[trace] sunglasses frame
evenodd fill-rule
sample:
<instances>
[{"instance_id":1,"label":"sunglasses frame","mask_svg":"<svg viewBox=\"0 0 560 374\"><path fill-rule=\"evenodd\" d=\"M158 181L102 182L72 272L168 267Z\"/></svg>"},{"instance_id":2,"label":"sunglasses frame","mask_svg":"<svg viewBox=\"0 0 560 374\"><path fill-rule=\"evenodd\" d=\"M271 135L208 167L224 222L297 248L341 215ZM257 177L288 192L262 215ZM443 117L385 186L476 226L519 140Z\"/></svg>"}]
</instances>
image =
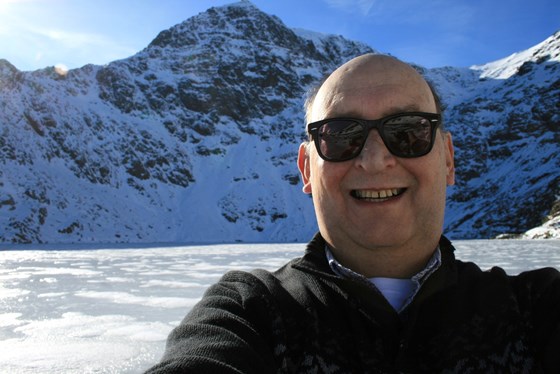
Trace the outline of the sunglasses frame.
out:
<instances>
[{"instance_id":1,"label":"sunglasses frame","mask_svg":"<svg viewBox=\"0 0 560 374\"><path fill-rule=\"evenodd\" d=\"M414 158L421 157L427 154L432 150L435 140L437 129L441 122L441 114L436 113L418 112L404 112L387 116L374 120L369 120L346 117L334 117L310 123L307 126L307 131L311 138L314 142L318 153L320 157L327 161L334 162L341 162L350 160L358 156L362 151L371 130L376 128L383 142L391 154L403 158ZM431 135L430 140L430 144L426 151L419 154L410 155L395 153L387 144L383 130L386 122L398 118L407 116L415 116L422 117L428 120L430 124ZM355 154L349 157L337 158L330 158L322 153L319 134L319 129L325 124L333 121L349 121L358 123L362 125L363 129L364 140Z\"/></svg>"}]
</instances>

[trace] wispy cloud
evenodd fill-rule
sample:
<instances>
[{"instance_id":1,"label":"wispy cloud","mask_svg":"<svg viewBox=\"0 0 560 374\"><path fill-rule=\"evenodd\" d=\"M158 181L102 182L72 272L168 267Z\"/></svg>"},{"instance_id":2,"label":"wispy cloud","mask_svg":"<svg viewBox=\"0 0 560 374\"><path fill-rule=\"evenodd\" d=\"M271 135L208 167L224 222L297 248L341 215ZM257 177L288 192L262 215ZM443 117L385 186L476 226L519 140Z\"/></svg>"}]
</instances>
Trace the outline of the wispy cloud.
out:
<instances>
[{"instance_id":1,"label":"wispy cloud","mask_svg":"<svg viewBox=\"0 0 560 374\"><path fill-rule=\"evenodd\" d=\"M60 29L30 27L29 32L39 37L47 39L52 42L59 44L64 47L71 48L100 47L100 48L109 49L120 48L117 43L109 37L102 34L89 33L85 33L73 31L68 31Z\"/></svg>"},{"instance_id":2,"label":"wispy cloud","mask_svg":"<svg viewBox=\"0 0 560 374\"><path fill-rule=\"evenodd\" d=\"M324 0L330 7L348 12L349 13L358 13L365 16L369 15L373 7L377 0Z\"/></svg>"},{"instance_id":3,"label":"wispy cloud","mask_svg":"<svg viewBox=\"0 0 560 374\"><path fill-rule=\"evenodd\" d=\"M64 54L67 56L72 55L77 59L91 63L103 63L122 58L127 57L138 51L127 45L120 43L116 40L104 34L86 33L56 29L34 29L34 34L43 41L37 44L44 46L41 50L45 57L50 56L54 57L54 53ZM62 61L72 65L77 65L72 61ZM58 61L62 60L59 57Z\"/></svg>"},{"instance_id":4,"label":"wispy cloud","mask_svg":"<svg viewBox=\"0 0 560 374\"><path fill-rule=\"evenodd\" d=\"M374 16L377 24L409 25L426 24L436 24L440 27L445 28L455 29L469 25L474 21L474 6L464 2L452 2L445 0L435 0L428 2L420 0L322 0L331 8L353 14L358 14L368 17Z\"/></svg>"},{"instance_id":5,"label":"wispy cloud","mask_svg":"<svg viewBox=\"0 0 560 374\"><path fill-rule=\"evenodd\" d=\"M26 69L31 65L48 66L61 62L77 68L87 62L100 64L133 55L137 50L128 45L122 43L107 35L100 33L89 33L35 24L21 17L2 15L0 27L0 49L2 53L1 58L6 58L11 55L19 55L22 60L12 61ZM26 53L16 53L24 44Z\"/></svg>"}]
</instances>

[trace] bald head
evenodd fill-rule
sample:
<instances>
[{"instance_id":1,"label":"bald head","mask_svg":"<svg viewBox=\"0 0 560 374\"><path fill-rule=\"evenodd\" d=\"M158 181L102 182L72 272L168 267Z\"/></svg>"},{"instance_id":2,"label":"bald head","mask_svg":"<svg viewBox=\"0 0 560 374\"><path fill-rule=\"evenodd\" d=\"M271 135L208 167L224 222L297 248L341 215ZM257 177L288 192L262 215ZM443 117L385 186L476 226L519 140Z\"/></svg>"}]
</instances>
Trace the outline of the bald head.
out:
<instances>
[{"instance_id":1,"label":"bald head","mask_svg":"<svg viewBox=\"0 0 560 374\"><path fill-rule=\"evenodd\" d=\"M431 87L419 73L409 65L393 57L384 55L366 54L353 59L338 68L324 81L315 94L310 96L306 103L306 117L307 123L331 117L349 116L372 119L397 112L412 111L440 112L439 103ZM347 104L350 98L357 104L351 108ZM377 117L371 117L375 112L382 113ZM402 100L394 99L400 97L394 93L398 94L402 93Z\"/></svg>"}]
</instances>

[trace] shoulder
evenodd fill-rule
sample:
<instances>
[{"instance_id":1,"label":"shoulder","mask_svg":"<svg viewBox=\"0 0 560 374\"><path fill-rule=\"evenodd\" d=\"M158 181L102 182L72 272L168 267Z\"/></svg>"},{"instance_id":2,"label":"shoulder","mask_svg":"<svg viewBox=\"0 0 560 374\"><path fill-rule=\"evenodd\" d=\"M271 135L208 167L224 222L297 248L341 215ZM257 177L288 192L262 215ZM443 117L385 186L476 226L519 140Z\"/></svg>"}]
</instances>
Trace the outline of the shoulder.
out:
<instances>
[{"instance_id":1,"label":"shoulder","mask_svg":"<svg viewBox=\"0 0 560 374\"><path fill-rule=\"evenodd\" d=\"M520 282L524 282L538 285L543 286L558 284L560 281L560 273L557 269L550 267L547 267L539 269L523 272L514 277Z\"/></svg>"},{"instance_id":2,"label":"shoulder","mask_svg":"<svg viewBox=\"0 0 560 374\"><path fill-rule=\"evenodd\" d=\"M230 271L223 276L218 283L210 287L203 298L203 303L213 299L218 300L224 297L235 298L237 303L247 308L253 307L259 309L266 305L270 310L282 311L283 315L287 316L307 311L316 307L317 302L326 304L326 300L342 293L335 276L330 269L322 251L307 251L303 257L293 259L275 271L256 269L249 271Z\"/></svg>"},{"instance_id":3,"label":"shoulder","mask_svg":"<svg viewBox=\"0 0 560 374\"><path fill-rule=\"evenodd\" d=\"M507 274L505 270L499 267L494 267L488 270L483 271L475 264L456 260L456 265L458 269L458 286L481 299L487 298L488 302L492 300L514 300L519 309L529 311L533 314L540 310L547 310L560 316L560 272L553 268L542 268L513 275Z\"/></svg>"},{"instance_id":4,"label":"shoulder","mask_svg":"<svg viewBox=\"0 0 560 374\"><path fill-rule=\"evenodd\" d=\"M517 274L508 274L502 267L495 266L487 270L482 270L477 264L470 262L464 262L460 260L455 260L455 265L458 271L460 277L468 281L472 281L478 279L482 282L490 282L494 281L508 283L511 287L520 289L525 288L532 289L536 291L546 289L551 287L556 288L560 287L560 272L556 269L550 267L527 271Z\"/></svg>"},{"instance_id":5,"label":"shoulder","mask_svg":"<svg viewBox=\"0 0 560 374\"><path fill-rule=\"evenodd\" d=\"M271 271L260 269L256 269L249 271L230 271L223 276L218 283L236 287L264 287L276 285L288 285L292 283L300 283L307 279L318 275L323 276L327 276L332 275L324 251L325 243L320 234L317 234L307 246L305 253L300 257L294 258L276 270Z\"/></svg>"},{"instance_id":6,"label":"shoulder","mask_svg":"<svg viewBox=\"0 0 560 374\"><path fill-rule=\"evenodd\" d=\"M512 277L512 283L519 293L526 297L536 301L549 300L560 307L560 273L557 269L551 268L543 268L524 272Z\"/></svg>"},{"instance_id":7,"label":"shoulder","mask_svg":"<svg viewBox=\"0 0 560 374\"><path fill-rule=\"evenodd\" d=\"M222 302L224 298L231 299L241 304L247 304L247 300L254 299L276 299L278 295L288 291L294 285L298 285L298 287L303 287L305 283L305 276L303 272L297 269L297 265L302 261L298 258L290 261L277 270L273 271L258 269L247 271L235 270L225 273L218 282L209 287L204 295L203 300L206 302L214 300Z\"/></svg>"},{"instance_id":8,"label":"shoulder","mask_svg":"<svg viewBox=\"0 0 560 374\"><path fill-rule=\"evenodd\" d=\"M253 287L265 287L271 284L282 282L291 277L301 277L300 271L297 269L297 265L303 260L300 258L296 258L291 260L276 270L271 271L257 268L249 271L237 270L227 271L217 283L237 287L244 287L248 286Z\"/></svg>"},{"instance_id":9,"label":"shoulder","mask_svg":"<svg viewBox=\"0 0 560 374\"><path fill-rule=\"evenodd\" d=\"M229 288L234 288L245 294L257 293L262 295L264 293L276 294L280 288L292 292L294 288L301 289L311 287L316 283L315 276L323 271L313 261L307 253L304 257L293 259L275 271L271 271L260 269L254 269L250 271L231 271L225 274L216 285L218 285Z\"/></svg>"}]
</instances>

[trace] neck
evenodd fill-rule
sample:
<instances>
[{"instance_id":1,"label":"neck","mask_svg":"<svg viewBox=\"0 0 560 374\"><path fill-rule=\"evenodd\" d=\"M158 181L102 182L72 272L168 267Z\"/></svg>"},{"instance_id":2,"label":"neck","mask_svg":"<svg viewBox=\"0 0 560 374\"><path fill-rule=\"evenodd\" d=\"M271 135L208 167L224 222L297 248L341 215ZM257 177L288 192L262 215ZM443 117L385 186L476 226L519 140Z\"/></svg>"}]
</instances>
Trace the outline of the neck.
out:
<instances>
[{"instance_id":1,"label":"neck","mask_svg":"<svg viewBox=\"0 0 560 374\"><path fill-rule=\"evenodd\" d=\"M391 247L369 248L361 248L359 247L347 248L336 247L328 244L331 251L337 260L346 267L368 278L376 277L408 279L424 269L437 247L437 241L421 248L419 247L409 247L395 248Z\"/></svg>"}]
</instances>

